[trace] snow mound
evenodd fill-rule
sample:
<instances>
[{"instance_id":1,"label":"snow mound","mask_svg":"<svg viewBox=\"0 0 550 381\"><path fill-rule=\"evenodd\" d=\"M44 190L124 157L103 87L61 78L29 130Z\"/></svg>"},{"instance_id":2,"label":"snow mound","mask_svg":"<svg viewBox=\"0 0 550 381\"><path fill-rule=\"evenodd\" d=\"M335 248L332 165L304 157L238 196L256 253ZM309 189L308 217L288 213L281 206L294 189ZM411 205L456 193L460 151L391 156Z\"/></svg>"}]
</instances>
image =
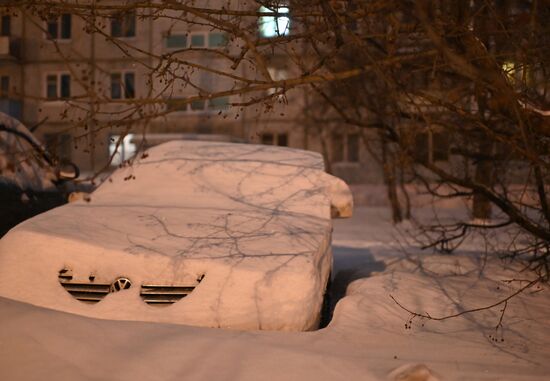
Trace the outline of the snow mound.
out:
<instances>
[{"instance_id":1,"label":"snow mound","mask_svg":"<svg viewBox=\"0 0 550 381\"><path fill-rule=\"evenodd\" d=\"M291 332L239 331L157 323L99 320L38 307L0 297L0 373L2 379L24 381L42 380L53 374L58 381L73 380L192 380L286 381L411 380L546 381L550 372L550 293L547 287L536 288L509 300L501 328L495 330L501 313L500 308L441 321L414 318L409 326L411 316L391 299L390 295L411 310L438 316L493 303L518 288L518 284L506 282L514 269L493 257L482 258L480 253L462 253L452 256L433 255L406 256L394 247L388 213L361 207L352 220L335 221L335 280L342 279L341 274L352 271L363 275L359 278L349 278L347 295L338 301L332 322L326 329L310 332ZM458 263L462 271L447 270L456 268Z\"/></svg>"},{"instance_id":2,"label":"snow mound","mask_svg":"<svg viewBox=\"0 0 550 381\"><path fill-rule=\"evenodd\" d=\"M191 141L178 141L164 144L147 151L132 165L118 170L91 195L91 201L77 201L38 216L16 227L0 241L0 295L37 305L98 318L183 323L197 326L276 330L306 330L317 328L324 291L332 265L331 238L331 213L349 217L352 206L351 194L345 183L325 173L321 156L315 153L278 147ZM75 299L62 289L57 277L61 269L70 269L74 280L84 281L93 276L94 282L109 284L119 277L129 278L135 286L116 295L112 293L93 306ZM189 296L169 306L153 307L140 300L140 285L191 285L204 276L203 280Z\"/></svg>"}]
</instances>

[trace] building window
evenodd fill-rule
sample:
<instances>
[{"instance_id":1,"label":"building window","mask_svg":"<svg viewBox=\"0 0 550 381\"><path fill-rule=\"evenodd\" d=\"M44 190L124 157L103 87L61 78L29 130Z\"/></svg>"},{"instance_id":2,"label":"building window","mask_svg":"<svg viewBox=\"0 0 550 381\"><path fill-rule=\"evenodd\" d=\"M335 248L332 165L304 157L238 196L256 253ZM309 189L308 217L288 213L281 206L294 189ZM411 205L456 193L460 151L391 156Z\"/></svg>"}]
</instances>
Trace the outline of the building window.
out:
<instances>
[{"instance_id":1,"label":"building window","mask_svg":"<svg viewBox=\"0 0 550 381\"><path fill-rule=\"evenodd\" d=\"M437 131L431 131L418 133L415 137L415 145L413 150L414 158L421 163L432 163L436 161L449 161L449 155L450 145L447 134Z\"/></svg>"},{"instance_id":2,"label":"building window","mask_svg":"<svg viewBox=\"0 0 550 381\"><path fill-rule=\"evenodd\" d=\"M136 154L137 148L136 144L133 142L134 134L128 134L123 137L118 135L111 135L109 142L109 154L112 159L110 164L113 166L117 166L133 157Z\"/></svg>"},{"instance_id":3,"label":"building window","mask_svg":"<svg viewBox=\"0 0 550 381\"><path fill-rule=\"evenodd\" d=\"M0 96L3 97L8 97L9 91L10 81L10 77L8 76L1 76L0 79Z\"/></svg>"},{"instance_id":4,"label":"building window","mask_svg":"<svg viewBox=\"0 0 550 381\"><path fill-rule=\"evenodd\" d=\"M276 144L279 146L288 146L288 135L286 134L278 134L277 136L277 140Z\"/></svg>"},{"instance_id":5,"label":"building window","mask_svg":"<svg viewBox=\"0 0 550 381\"><path fill-rule=\"evenodd\" d=\"M265 145L267 145L288 146L288 135L285 133L280 133L276 134L272 133L263 133L261 136L261 143Z\"/></svg>"},{"instance_id":6,"label":"building window","mask_svg":"<svg viewBox=\"0 0 550 381\"><path fill-rule=\"evenodd\" d=\"M348 134L347 137L347 161L350 162L359 162L359 134L353 133L355 134Z\"/></svg>"},{"instance_id":7,"label":"building window","mask_svg":"<svg viewBox=\"0 0 550 381\"><path fill-rule=\"evenodd\" d=\"M168 112L183 112L187 111L187 103L183 103L184 98L174 98L170 99L166 99L166 107Z\"/></svg>"},{"instance_id":8,"label":"building window","mask_svg":"<svg viewBox=\"0 0 550 381\"><path fill-rule=\"evenodd\" d=\"M183 34L173 34L166 37L166 48L171 49L178 49L187 48L187 35Z\"/></svg>"},{"instance_id":9,"label":"building window","mask_svg":"<svg viewBox=\"0 0 550 381\"><path fill-rule=\"evenodd\" d=\"M191 46L192 48L197 47L204 47L205 45L205 36L202 34L192 34L191 37Z\"/></svg>"},{"instance_id":10,"label":"building window","mask_svg":"<svg viewBox=\"0 0 550 381\"><path fill-rule=\"evenodd\" d=\"M221 110L229 108L229 97L219 97L206 100L198 100L192 101L188 107L187 103L183 102L184 98L177 98L167 99L166 102L167 111L174 112L178 112L193 111L197 112L209 110Z\"/></svg>"},{"instance_id":11,"label":"building window","mask_svg":"<svg viewBox=\"0 0 550 381\"><path fill-rule=\"evenodd\" d=\"M194 100L196 101L192 101L190 105L191 110L196 111L204 110L205 109L206 101L204 100Z\"/></svg>"},{"instance_id":12,"label":"building window","mask_svg":"<svg viewBox=\"0 0 550 381\"><path fill-rule=\"evenodd\" d=\"M219 47L223 47L228 45L228 41L227 34L218 32L211 32L208 36L208 43L209 47L214 48Z\"/></svg>"},{"instance_id":13,"label":"building window","mask_svg":"<svg viewBox=\"0 0 550 381\"><path fill-rule=\"evenodd\" d=\"M427 163L431 162L430 157L430 142L429 144L430 139L428 133L419 133L415 135L414 144L414 148L413 152L415 160L421 163Z\"/></svg>"},{"instance_id":14,"label":"building window","mask_svg":"<svg viewBox=\"0 0 550 381\"><path fill-rule=\"evenodd\" d=\"M229 97L219 97L215 98L209 99L208 104L208 108L211 109L216 110L220 110L229 108Z\"/></svg>"},{"instance_id":15,"label":"building window","mask_svg":"<svg viewBox=\"0 0 550 381\"><path fill-rule=\"evenodd\" d=\"M334 163L343 162L355 163L359 162L360 158L360 143L359 134L355 133L347 134L336 133L332 135L332 160Z\"/></svg>"},{"instance_id":16,"label":"building window","mask_svg":"<svg viewBox=\"0 0 550 381\"><path fill-rule=\"evenodd\" d=\"M274 135L270 133L263 133L261 136L261 143L265 145L273 145L274 143Z\"/></svg>"},{"instance_id":17,"label":"building window","mask_svg":"<svg viewBox=\"0 0 550 381\"><path fill-rule=\"evenodd\" d=\"M111 99L131 99L135 98L135 74L132 72L128 72L124 73L111 73Z\"/></svg>"},{"instance_id":18,"label":"building window","mask_svg":"<svg viewBox=\"0 0 550 381\"><path fill-rule=\"evenodd\" d=\"M290 26L289 9L288 7L283 7L277 6L269 7L261 6L258 12L267 13L273 13L273 16L261 16L259 19L259 31L261 36L266 38L288 35Z\"/></svg>"},{"instance_id":19,"label":"building window","mask_svg":"<svg viewBox=\"0 0 550 381\"><path fill-rule=\"evenodd\" d=\"M45 134L44 137L45 144L48 151L60 159L71 159L71 136L68 134Z\"/></svg>"},{"instance_id":20,"label":"building window","mask_svg":"<svg viewBox=\"0 0 550 381\"><path fill-rule=\"evenodd\" d=\"M441 132L434 131L432 134L432 161L449 161L449 153L450 143L448 137L448 135Z\"/></svg>"},{"instance_id":21,"label":"building window","mask_svg":"<svg viewBox=\"0 0 550 381\"><path fill-rule=\"evenodd\" d=\"M136 37L136 16L135 12L131 11L123 14L114 15L111 21L111 36L119 38L122 37Z\"/></svg>"},{"instance_id":22,"label":"building window","mask_svg":"<svg viewBox=\"0 0 550 381\"><path fill-rule=\"evenodd\" d=\"M165 44L167 49L203 48L207 46L211 48L218 48L227 46L228 42L227 34L220 32L213 32L209 33L197 32L196 33L186 34L181 33L177 34L171 34L167 36Z\"/></svg>"},{"instance_id":23,"label":"building window","mask_svg":"<svg viewBox=\"0 0 550 381\"><path fill-rule=\"evenodd\" d=\"M62 14L61 16L51 19L47 23L47 39L59 39L66 40L71 38L71 14Z\"/></svg>"},{"instance_id":24,"label":"building window","mask_svg":"<svg viewBox=\"0 0 550 381\"><path fill-rule=\"evenodd\" d=\"M332 161L335 162L342 162L344 159L344 138L342 134L333 134L332 139Z\"/></svg>"},{"instance_id":25,"label":"building window","mask_svg":"<svg viewBox=\"0 0 550 381\"><path fill-rule=\"evenodd\" d=\"M66 99L70 98L71 94L71 78L69 74L51 74L46 76L46 98L50 100L62 99Z\"/></svg>"},{"instance_id":26,"label":"building window","mask_svg":"<svg viewBox=\"0 0 550 381\"><path fill-rule=\"evenodd\" d=\"M11 17L8 15L3 15L1 18L1 27L0 32L1 36L10 36L11 34Z\"/></svg>"}]
</instances>

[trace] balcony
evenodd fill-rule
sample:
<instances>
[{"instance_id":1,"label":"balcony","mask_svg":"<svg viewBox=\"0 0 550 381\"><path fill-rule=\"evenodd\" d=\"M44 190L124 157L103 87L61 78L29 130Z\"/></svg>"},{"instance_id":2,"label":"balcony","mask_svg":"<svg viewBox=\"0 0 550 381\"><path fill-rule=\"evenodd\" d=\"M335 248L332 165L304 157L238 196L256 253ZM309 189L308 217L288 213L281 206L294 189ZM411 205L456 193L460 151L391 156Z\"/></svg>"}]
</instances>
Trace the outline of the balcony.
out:
<instances>
[{"instance_id":1,"label":"balcony","mask_svg":"<svg viewBox=\"0 0 550 381\"><path fill-rule=\"evenodd\" d=\"M19 120L21 120L22 116L22 101L5 98L0 98L0 112L6 113L7 114Z\"/></svg>"},{"instance_id":2,"label":"balcony","mask_svg":"<svg viewBox=\"0 0 550 381\"><path fill-rule=\"evenodd\" d=\"M9 60L18 60L20 57L20 42L18 38L7 36L0 36L0 61Z\"/></svg>"}]
</instances>

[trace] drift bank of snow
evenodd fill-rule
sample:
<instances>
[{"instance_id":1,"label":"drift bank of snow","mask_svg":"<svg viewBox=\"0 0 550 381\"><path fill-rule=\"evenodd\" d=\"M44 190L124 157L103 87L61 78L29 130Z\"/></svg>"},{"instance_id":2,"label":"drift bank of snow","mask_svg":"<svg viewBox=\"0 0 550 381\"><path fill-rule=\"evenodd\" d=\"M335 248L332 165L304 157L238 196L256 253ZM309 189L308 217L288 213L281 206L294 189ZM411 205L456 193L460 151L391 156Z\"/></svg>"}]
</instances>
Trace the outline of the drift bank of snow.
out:
<instances>
[{"instance_id":1,"label":"drift bank of snow","mask_svg":"<svg viewBox=\"0 0 550 381\"><path fill-rule=\"evenodd\" d=\"M25 222L10 231L0 242L0 295L33 304L97 318L173 322L200 326L279 330L309 330L317 327L324 293L332 265L331 238L332 227L331 216L350 217L352 208L351 194L346 184L324 172L322 157L315 153L276 147L238 144L177 141L165 144L150 150L132 165L118 170L92 194L90 202L80 201L50 211Z\"/></svg>"}]
</instances>

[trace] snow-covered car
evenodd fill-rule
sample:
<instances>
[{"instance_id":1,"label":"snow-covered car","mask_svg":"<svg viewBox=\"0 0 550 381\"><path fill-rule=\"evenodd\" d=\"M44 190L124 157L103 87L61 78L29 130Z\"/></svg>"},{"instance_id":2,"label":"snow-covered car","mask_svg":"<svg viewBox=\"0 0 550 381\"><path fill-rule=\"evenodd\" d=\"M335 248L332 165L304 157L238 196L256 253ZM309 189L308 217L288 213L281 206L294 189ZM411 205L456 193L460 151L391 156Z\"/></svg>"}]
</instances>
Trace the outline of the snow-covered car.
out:
<instances>
[{"instance_id":1,"label":"snow-covered car","mask_svg":"<svg viewBox=\"0 0 550 381\"><path fill-rule=\"evenodd\" d=\"M88 201L81 200L46 212L22 223L0 240L0 296L54 309L96 318L178 323L198 326L243 329L288 330L309 330L318 328L324 293L332 266L331 236L332 230L331 217L350 217L353 205L351 192L344 182L326 173L321 155L312 152L272 146L196 141L173 141L153 148L139 155L133 163L117 170L92 193Z\"/></svg>"},{"instance_id":2,"label":"snow-covered car","mask_svg":"<svg viewBox=\"0 0 550 381\"><path fill-rule=\"evenodd\" d=\"M78 177L79 172L77 167L71 163L59 163L44 149L40 143L25 126L15 119L6 114L0 112L0 237L18 223L41 212L66 203L68 194L73 190L68 181Z\"/></svg>"}]
</instances>

